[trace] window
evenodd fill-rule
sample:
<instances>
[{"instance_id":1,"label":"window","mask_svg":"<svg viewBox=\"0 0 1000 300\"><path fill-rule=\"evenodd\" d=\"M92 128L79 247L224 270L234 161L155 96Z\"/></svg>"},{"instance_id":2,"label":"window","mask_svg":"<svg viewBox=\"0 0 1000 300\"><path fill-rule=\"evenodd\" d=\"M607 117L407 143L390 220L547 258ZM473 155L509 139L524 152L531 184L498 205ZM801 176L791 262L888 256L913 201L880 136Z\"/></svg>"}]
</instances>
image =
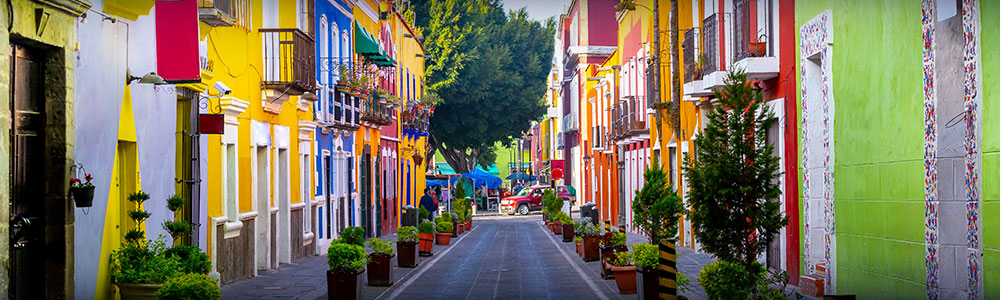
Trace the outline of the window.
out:
<instances>
[{"instance_id":1,"label":"window","mask_svg":"<svg viewBox=\"0 0 1000 300\"><path fill-rule=\"evenodd\" d=\"M224 144L225 152L225 194L224 213L229 221L237 221L238 217L238 197L239 183L238 160L238 152L235 144Z\"/></svg>"},{"instance_id":2,"label":"window","mask_svg":"<svg viewBox=\"0 0 1000 300\"><path fill-rule=\"evenodd\" d=\"M331 70L333 73L334 81L339 80L340 74L339 68L341 65L345 65L343 61L343 56L341 50L342 44L340 38L338 23L334 22L329 30L331 38L332 55L323 57L329 57L331 62Z\"/></svg>"},{"instance_id":3,"label":"window","mask_svg":"<svg viewBox=\"0 0 1000 300\"><path fill-rule=\"evenodd\" d=\"M319 98L320 105L316 107L317 112L316 116L319 121L324 122L329 121L328 114L329 110L330 94L327 92L329 89L330 63L329 56L327 29L328 25L325 14L320 17L320 26L318 42L320 53L320 74L319 79L321 87L320 88Z\"/></svg>"}]
</instances>

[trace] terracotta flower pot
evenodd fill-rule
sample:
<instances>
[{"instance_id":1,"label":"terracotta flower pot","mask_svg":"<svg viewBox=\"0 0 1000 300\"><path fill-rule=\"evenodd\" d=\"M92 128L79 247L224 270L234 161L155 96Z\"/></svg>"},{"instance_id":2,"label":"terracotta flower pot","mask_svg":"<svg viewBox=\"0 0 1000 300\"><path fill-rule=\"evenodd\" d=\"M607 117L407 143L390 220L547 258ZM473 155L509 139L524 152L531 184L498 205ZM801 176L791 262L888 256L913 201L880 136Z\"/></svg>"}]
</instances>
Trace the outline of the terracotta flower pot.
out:
<instances>
[{"instance_id":1,"label":"terracotta flower pot","mask_svg":"<svg viewBox=\"0 0 1000 300\"><path fill-rule=\"evenodd\" d=\"M417 266L417 262L416 258L417 254L417 243L413 242L397 242L397 264L401 267L409 268L413 268Z\"/></svg>"},{"instance_id":2,"label":"terracotta flower pot","mask_svg":"<svg viewBox=\"0 0 1000 300\"><path fill-rule=\"evenodd\" d=\"M436 233L437 242L435 243L438 245L448 246L450 244L451 236L452 238L452 233L442 233L438 232L440 233Z\"/></svg>"},{"instance_id":3,"label":"terracotta flower pot","mask_svg":"<svg viewBox=\"0 0 1000 300\"><path fill-rule=\"evenodd\" d=\"M583 236L582 246L583 254L582 256L584 261L595 261L600 259L600 254L597 237L595 236Z\"/></svg>"},{"instance_id":4,"label":"terracotta flower pot","mask_svg":"<svg viewBox=\"0 0 1000 300\"><path fill-rule=\"evenodd\" d=\"M452 238L453 237L457 237L458 236L460 232L459 231L459 227L458 225L453 223L453 229L451 233Z\"/></svg>"},{"instance_id":5,"label":"terracotta flower pot","mask_svg":"<svg viewBox=\"0 0 1000 300\"><path fill-rule=\"evenodd\" d=\"M622 267L614 266L610 270L614 273L614 277L620 294L634 294L637 292L636 277L636 270L635 266L626 266Z\"/></svg>"},{"instance_id":6,"label":"terracotta flower pot","mask_svg":"<svg viewBox=\"0 0 1000 300\"><path fill-rule=\"evenodd\" d=\"M456 225L458 229L458 233L459 235L463 233L465 230L465 224L463 223L456 223Z\"/></svg>"},{"instance_id":7,"label":"terracotta flower pot","mask_svg":"<svg viewBox=\"0 0 1000 300\"><path fill-rule=\"evenodd\" d=\"M421 256L431 256L432 246L434 242L434 234L430 234L420 233L419 236L419 251Z\"/></svg>"},{"instance_id":8,"label":"terracotta flower pot","mask_svg":"<svg viewBox=\"0 0 1000 300\"><path fill-rule=\"evenodd\" d=\"M580 257L583 257L583 241L577 241L575 242L576 246L576 250L577 252Z\"/></svg>"},{"instance_id":9,"label":"terracotta flower pot","mask_svg":"<svg viewBox=\"0 0 1000 300\"><path fill-rule=\"evenodd\" d=\"M145 299L153 300L158 299L155 294L162 286L162 284L115 284L118 286L121 299L126 300L147 300Z\"/></svg>"},{"instance_id":10,"label":"terracotta flower pot","mask_svg":"<svg viewBox=\"0 0 1000 300\"><path fill-rule=\"evenodd\" d=\"M366 271L362 268L358 270L349 272L334 272L331 270L327 270L328 294L338 299L364 299L363 293L362 280L360 280L360 275Z\"/></svg>"},{"instance_id":11,"label":"terracotta flower pot","mask_svg":"<svg viewBox=\"0 0 1000 300\"><path fill-rule=\"evenodd\" d=\"M552 224L553 234L554 234L558 235L562 233L562 225L560 222L556 222Z\"/></svg>"},{"instance_id":12,"label":"terracotta flower pot","mask_svg":"<svg viewBox=\"0 0 1000 300\"><path fill-rule=\"evenodd\" d=\"M466 222L465 220L465 230L467 231L471 230L472 226L472 224L471 220L467 220Z\"/></svg>"},{"instance_id":13,"label":"terracotta flower pot","mask_svg":"<svg viewBox=\"0 0 1000 300\"><path fill-rule=\"evenodd\" d=\"M601 251L600 251L602 266L601 274L602 278L609 279L614 278L614 274L611 270L612 266L610 262L617 252L628 252L627 246L609 246L607 247L600 247Z\"/></svg>"},{"instance_id":14,"label":"terracotta flower pot","mask_svg":"<svg viewBox=\"0 0 1000 300\"><path fill-rule=\"evenodd\" d=\"M562 228L563 242L572 242L575 236L575 233L574 229L573 224L562 224Z\"/></svg>"},{"instance_id":15,"label":"terracotta flower pot","mask_svg":"<svg viewBox=\"0 0 1000 300\"><path fill-rule=\"evenodd\" d=\"M640 266L636 266L637 276L637 290L639 299L659 299L659 288L657 270L655 268L644 268Z\"/></svg>"},{"instance_id":16,"label":"terracotta flower pot","mask_svg":"<svg viewBox=\"0 0 1000 300\"><path fill-rule=\"evenodd\" d=\"M370 261L367 266L368 272L368 285L373 286L391 286L393 282L392 279L392 273L391 260L394 255L369 255Z\"/></svg>"},{"instance_id":17,"label":"terracotta flower pot","mask_svg":"<svg viewBox=\"0 0 1000 300\"><path fill-rule=\"evenodd\" d=\"M766 42L749 42L749 51L752 57L763 57L766 53Z\"/></svg>"}]
</instances>

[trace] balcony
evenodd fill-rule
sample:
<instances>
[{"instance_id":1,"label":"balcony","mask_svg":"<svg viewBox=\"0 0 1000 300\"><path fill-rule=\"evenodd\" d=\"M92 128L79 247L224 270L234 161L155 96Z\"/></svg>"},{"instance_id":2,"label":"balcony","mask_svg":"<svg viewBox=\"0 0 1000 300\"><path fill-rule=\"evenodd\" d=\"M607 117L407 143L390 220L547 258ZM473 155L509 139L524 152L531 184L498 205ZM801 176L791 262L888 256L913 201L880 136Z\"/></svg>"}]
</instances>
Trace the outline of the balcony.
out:
<instances>
[{"instance_id":1,"label":"balcony","mask_svg":"<svg viewBox=\"0 0 1000 300\"><path fill-rule=\"evenodd\" d=\"M649 133L644 115L646 113L645 108L642 102L634 97L626 97L611 109L612 122L609 140L615 140L619 143L628 142L631 138L640 137Z\"/></svg>"},{"instance_id":2,"label":"balcony","mask_svg":"<svg viewBox=\"0 0 1000 300\"><path fill-rule=\"evenodd\" d=\"M199 20L213 27L228 27L236 24L237 9L249 8L246 0L198 0L198 10Z\"/></svg>"},{"instance_id":3,"label":"balcony","mask_svg":"<svg viewBox=\"0 0 1000 300\"><path fill-rule=\"evenodd\" d=\"M262 36L264 61L263 78L261 82L262 88L278 92L276 96L281 97L287 95L299 96L316 90L316 67L314 39L310 36L298 29L292 28L267 28L269 29L258 29Z\"/></svg>"},{"instance_id":4,"label":"balcony","mask_svg":"<svg viewBox=\"0 0 1000 300\"><path fill-rule=\"evenodd\" d=\"M362 100L363 104L360 120L378 126L387 126L392 124L392 110L389 105L373 97L369 97Z\"/></svg>"},{"instance_id":5,"label":"balcony","mask_svg":"<svg viewBox=\"0 0 1000 300\"><path fill-rule=\"evenodd\" d=\"M746 71L748 80L766 80L777 77L779 73L779 63L774 54L774 46L772 34L772 17L765 1L751 0L735 0L733 30L734 52L733 57L734 69L742 69Z\"/></svg>"},{"instance_id":6,"label":"balcony","mask_svg":"<svg viewBox=\"0 0 1000 300\"><path fill-rule=\"evenodd\" d=\"M712 14L703 21L701 36L704 58L702 83L700 89L696 87L692 86L692 92L697 91L710 94L709 92L724 85L725 72L720 67L724 61L720 64L721 57L719 48L720 44L719 35L720 25L719 14Z\"/></svg>"},{"instance_id":7,"label":"balcony","mask_svg":"<svg viewBox=\"0 0 1000 300\"><path fill-rule=\"evenodd\" d=\"M332 109L332 122L328 125L334 128L353 131L360 127L359 120L355 117L356 113L360 111L360 99L349 94L341 89L334 89L332 93L333 104L331 105Z\"/></svg>"},{"instance_id":8,"label":"balcony","mask_svg":"<svg viewBox=\"0 0 1000 300\"><path fill-rule=\"evenodd\" d=\"M562 132L573 132L579 130L579 119L577 113L573 112L566 115L562 118Z\"/></svg>"},{"instance_id":9,"label":"balcony","mask_svg":"<svg viewBox=\"0 0 1000 300\"><path fill-rule=\"evenodd\" d=\"M401 112L401 117L402 129L404 133L420 136L425 136L429 134L430 118L433 113L433 108L420 104L411 104L406 110Z\"/></svg>"}]
</instances>

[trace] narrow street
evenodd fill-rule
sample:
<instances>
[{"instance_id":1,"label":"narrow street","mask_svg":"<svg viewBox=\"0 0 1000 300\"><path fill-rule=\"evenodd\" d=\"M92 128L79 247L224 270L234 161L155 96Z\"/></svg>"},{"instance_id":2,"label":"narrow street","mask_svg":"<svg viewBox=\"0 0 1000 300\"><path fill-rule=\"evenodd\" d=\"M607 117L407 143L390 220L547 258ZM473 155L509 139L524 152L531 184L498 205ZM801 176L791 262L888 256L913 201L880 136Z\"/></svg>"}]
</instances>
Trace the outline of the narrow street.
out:
<instances>
[{"instance_id":1,"label":"narrow street","mask_svg":"<svg viewBox=\"0 0 1000 300\"><path fill-rule=\"evenodd\" d=\"M420 265L415 269L393 268L394 283L390 288L364 286L365 299L637 299L636 295L620 295L614 281L600 279L598 262L583 262L575 252L574 243L562 243L560 235L554 235L544 229L540 215L523 216L502 216L475 218L472 230L451 241L449 246L434 246L434 256L421 259ZM223 286L223 299L259 299L263 298L304 299L327 299L325 273L327 268L325 256L308 258L267 272L261 271L260 276ZM712 261L709 255L679 249L678 268L693 280L704 265ZM705 299L703 292L699 288L683 294L690 299ZM630 235L629 244L643 242L642 236Z\"/></svg>"}]
</instances>

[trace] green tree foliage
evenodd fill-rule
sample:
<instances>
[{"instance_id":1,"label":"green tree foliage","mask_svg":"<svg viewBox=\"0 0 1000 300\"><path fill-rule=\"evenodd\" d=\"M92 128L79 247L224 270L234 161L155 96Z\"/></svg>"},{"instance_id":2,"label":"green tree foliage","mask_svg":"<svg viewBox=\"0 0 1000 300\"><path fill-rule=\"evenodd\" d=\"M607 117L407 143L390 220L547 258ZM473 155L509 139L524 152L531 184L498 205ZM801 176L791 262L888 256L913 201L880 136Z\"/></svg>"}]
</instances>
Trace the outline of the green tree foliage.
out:
<instances>
[{"instance_id":1,"label":"green tree foliage","mask_svg":"<svg viewBox=\"0 0 1000 300\"><path fill-rule=\"evenodd\" d=\"M416 25L425 34L424 45L426 54L432 57L426 61L426 81L430 91L437 94L442 100L431 119L431 152L440 150L447 161L458 173L470 172L476 165L492 165L496 156L493 146L496 142L509 143L511 137L529 129L529 120L535 120L544 114L545 108L540 100L546 91L546 78L551 65L554 30L554 21L550 19L544 22L531 21L523 9L505 13L500 0L413 0L410 7L414 12Z\"/></svg>"},{"instance_id":2,"label":"green tree foliage","mask_svg":"<svg viewBox=\"0 0 1000 300\"><path fill-rule=\"evenodd\" d=\"M776 122L774 115L763 102L761 93L748 84L745 72L738 71L728 74L725 86L715 93L721 105L708 113L709 122L701 137L695 141L697 148L697 159L693 160L688 157L684 159L684 172L690 188L689 199L691 221L693 222L694 234L701 244L703 250L722 260L739 263L749 269L751 265L787 223L787 218L780 213L780 205L776 200L780 195L778 181L779 171L778 158L772 155L774 147L767 144L766 130Z\"/></svg>"},{"instance_id":3,"label":"green tree foliage","mask_svg":"<svg viewBox=\"0 0 1000 300\"><path fill-rule=\"evenodd\" d=\"M644 174L645 184L641 190L637 191L632 207L634 213L633 224L647 234L650 241L658 241L663 238L672 238L676 236L678 227L677 223L683 210L682 201L667 182L667 175L661 168L659 163L654 160Z\"/></svg>"},{"instance_id":4,"label":"green tree foliage","mask_svg":"<svg viewBox=\"0 0 1000 300\"><path fill-rule=\"evenodd\" d=\"M354 272L365 266L368 262L369 257L366 253L364 247L359 245L337 242L330 245L328 249L328 264L331 270L335 272Z\"/></svg>"}]
</instances>

